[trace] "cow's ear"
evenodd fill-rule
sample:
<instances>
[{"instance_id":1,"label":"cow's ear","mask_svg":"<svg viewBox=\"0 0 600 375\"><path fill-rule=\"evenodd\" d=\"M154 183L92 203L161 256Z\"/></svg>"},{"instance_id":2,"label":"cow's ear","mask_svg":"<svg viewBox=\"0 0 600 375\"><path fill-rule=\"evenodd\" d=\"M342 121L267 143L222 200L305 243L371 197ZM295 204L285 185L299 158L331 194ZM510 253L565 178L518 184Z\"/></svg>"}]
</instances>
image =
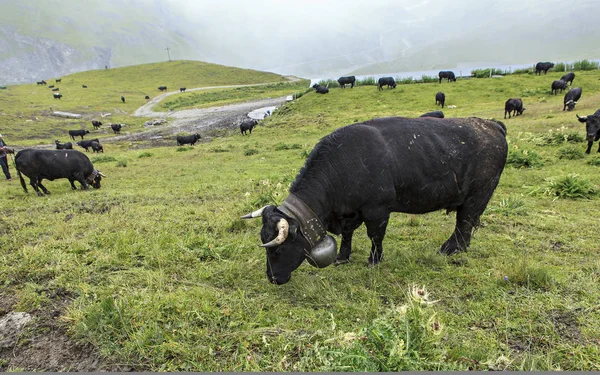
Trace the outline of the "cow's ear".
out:
<instances>
[{"instance_id":1,"label":"cow's ear","mask_svg":"<svg viewBox=\"0 0 600 375\"><path fill-rule=\"evenodd\" d=\"M291 224L289 228L288 236L292 241L295 240L299 232L299 226L296 224Z\"/></svg>"}]
</instances>

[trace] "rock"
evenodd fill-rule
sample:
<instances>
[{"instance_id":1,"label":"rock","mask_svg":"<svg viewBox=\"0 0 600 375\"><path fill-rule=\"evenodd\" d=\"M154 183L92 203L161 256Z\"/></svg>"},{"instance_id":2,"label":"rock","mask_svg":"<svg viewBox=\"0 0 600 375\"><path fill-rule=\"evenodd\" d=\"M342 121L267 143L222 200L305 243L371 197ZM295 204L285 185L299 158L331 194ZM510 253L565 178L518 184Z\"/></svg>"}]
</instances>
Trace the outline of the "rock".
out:
<instances>
[{"instance_id":1,"label":"rock","mask_svg":"<svg viewBox=\"0 0 600 375\"><path fill-rule=\"evenodd\" d=\"M3 349L12 347L16 344L21 333L24 328L33 318L30 314L23 312L10 312L2 317L0 320L0 349Z\"/></svg>"}]
</instances>

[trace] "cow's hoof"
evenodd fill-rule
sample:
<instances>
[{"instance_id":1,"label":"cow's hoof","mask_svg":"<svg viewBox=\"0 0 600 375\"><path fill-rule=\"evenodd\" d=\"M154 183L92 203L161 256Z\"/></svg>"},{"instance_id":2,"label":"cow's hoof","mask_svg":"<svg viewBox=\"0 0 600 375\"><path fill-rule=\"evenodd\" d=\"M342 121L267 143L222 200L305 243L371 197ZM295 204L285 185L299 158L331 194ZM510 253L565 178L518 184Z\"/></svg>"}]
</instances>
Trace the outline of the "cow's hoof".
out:
<instances>
[{"instance_id":1,"label":"cow's hoof","mask_svg":"<svg viewBox=\"0 0 600 375\"><path fill-rule=\"evenodd\" d=\"M367 265L369 267L367 268L372 268L376 267L381 263L379 262L374 263L370 261L369 261Z\"/></svg>"},{"instance_id":2,"label":"cow's hoof","mask_svg":"<svg viewBox=\"0 0 600 375\"><path fill-rule=\"evenodd\" d=\"M444 243L438 252L441 254L446 255L452 255L456 253L460 252L460 250L456 243L452 241L447 241L449 242Z\"/></svg>"},{"instance_id":3,"label":"cow's hoof","mask_svg":"<svg viewBox=\"0 0 600 375\"><path fill-rule=\"evenodd\" d=\"M348 263L351 261L348 259L336 259L336 261L334 263L335 266L337 266Z\"/></svg>"}]
</instances>

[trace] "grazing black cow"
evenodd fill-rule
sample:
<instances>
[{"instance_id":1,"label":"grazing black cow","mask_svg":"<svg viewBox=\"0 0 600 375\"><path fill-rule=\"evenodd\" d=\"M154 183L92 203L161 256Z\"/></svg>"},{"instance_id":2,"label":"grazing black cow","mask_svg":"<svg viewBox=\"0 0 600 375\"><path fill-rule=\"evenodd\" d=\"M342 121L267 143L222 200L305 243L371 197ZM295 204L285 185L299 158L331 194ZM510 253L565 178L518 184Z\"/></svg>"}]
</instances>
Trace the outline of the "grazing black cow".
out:
<instances>
[{"instance_id":1,"label":"grazing black cow","mask_svg":"<svg viewBox=\"0 0 600 375\"><path fill-rule=\"evenodd\" d=\"M157 88L161 91L165 91L167 90L167 86L160 86Z\"/></svg>"},{"instance_id":2,"label":"grazing black cow","mask_svg":"<svg viewBox=\"0 0 600 375\"><path fill-rule=\"evenodd\" d=\"M336 259L336 242L327 232L343 236L336 263L348 263L351 253L353 232L364 222L371 242L369 263L376 266L383 258L382 244L391 212L421 214L444 209L457 212L454 232L438 251L448 255L465 249L469 246L473 229L478 225L480 216L484 211L500 179L507 157L506 127L499 121L476 118L448 119L390 117L372 120L343 127L323 138L314 148L290 188L290 194L279 207L268 205L242 218L262 217L261 241L266 249L268 280L275 284L284 284L290 279L292 271L299 267L304 260L319 268L326 267Z\"/></svg>"},{"instance_id":3,"label":"grazing black cow","mask_svg":"<svg viewBox=\"0 0 600 375\"><path fill-rule=\"evenodd\" d=\"M113 129L114 134L120 134L120 131L122 127L122 124L110 124L112 131Z\"/></svg>"},{"instance_id":4,"label":"grazing black cow","mask_svg":"<svg viewBox=\"0 0 600 375\"><path fill-rule=\"evenodd\" d=\"M45 85L48 83L44 80L36 82L38 86L39 85Z\"/></svg>"},{"instance_id":5,"label":"grazing black cow","mask_svg":"<svg viewBox=\"0 0 600 375\"><path fill-rule=\"evenodd\" d=\"M600 140L600 109L598 109L593 115L589 115L584 117L580 117L576 115L579 121L586 124L586 138L588 142L586 153L590 154L592 146L594 141ZM597 152L600 153L600 142Z\"/></svg>"},{"instance_id":6,"label":"grazing black cow","mask_svg":"<svg viewBox=\"0 0 600 375\"><path fill-rule=\"evenodd\" d=\"M76 144L81 147L83 148L88 152L90 147L91 147L92 142L96 142L99 143L99 141L96 137L96 139L86 140L78 141Z\"/></svg>"},{"instance_id":7,"label":"grazing black cow","mask_svg":"<svg viewBox=\"0 0 600 375\"><path fill-rule=\"evenodd\" d=\"M445 99L445 95L443 92L439 92L435 95L436 105L440 104L442 108L444 108Z\"/></svg>"},{"instance_id":8,"label":"grazing black cow","mask_svg":"<svg viewBox=\"0 0 600 375\"><path fill-rule=\"evenodd\" d=\"M74 140L76 136L80 136L83 141L85 134L91 133L87 130L79 129L77 130L69 130L68 132L71 138Z\"/></svg>"},{"instance_id":9,"label":"grazing black cow","mask_svg":"<svg viewBox=\"0 0 600 375\"><path fill-rule=\"evenodd\" d=\"M73 149L72 144L71 142L67 142L62 144L58 141L60 140L56 140L55 142L56 146L56 149Z\"/></svg>"},{"instance_id":10,"label":"grazing black cow","mask_svg":"<svg viewBox=\"0 0 600 375\"><path fill-rule=\"evenodd\" d=\"M186 87L181 87L180 90L180 92L185 92L186 91Z\"/></svg>"},{"instance_id":11,"label":"grazing black cow","mask_svg":"<svg viewBox=\"0 0 600 375\"><path fill-rule=\"evenodd\" d=\"M429 117L440 118L444 119L444 115L442 111L437 110L437 111L428 112L421 115L418 117Z\"/></svg>"},{"instance_id":12,"label":"grazing black cow","mask_svg":"<svg viewBox=\"0 0 600 375\"><path fill-rule=\"evenodd\" d=\"M561 80L554 80L551 86L551 91L555 96L558 92L559 89L561 92L566 89L567 89L568 85L567 82L561 79Z\"/></svg>"},{"instance_id":13,"label":"grazing black cow","mask_svg":"<svg viewBox=\"0 0 600 375\"><path fill-rule=\"evenodd\" d=\"M124 96L121 96L121 100L124 104L125 103L125 99Z\"/></svg>"},{"instance_id":14,"label":"grazing black cow","mask_svg":"<svg viewBox=\"0 0 600 375\"><path fill-rule=\"evenodd\" d=\"M563 112L566 108L569 111L573 110L575 107L582 94L582 89L579 87L575 87L570 90L565 94L564 99L564 103Z\"/></svg>"},{"instance_id":15,"label":"grazing black cow","mask_svg":"<svg viewBox=\"0 0 600 375\"><path fill-rule=\"evenodd\" d=\"M252 129L258 124L258 120L254 119L250 119L250 120L243 121L240 125L240 130L242 135L246 135L246 131L249 131L250 135L252 133Z\"/></svg>"},{"instance_id":16,"label":"grazing black cow","mask_svg":"<svg viewBox=\"0 0 600 375\"><path fill-rule=\"evenodd\" d=\"M378 81L378 91L383 90L383 86L387 85L389 89L394 88L396 88L396 82L394 78L392 77L380 77Z\"/></svg>"},{"instance_id":17,"label":"grazing black cow","mask_svg":"<svg viewBox=\"0 0 600 375\"><path fill-rule=\"evenodd\" d=\"M99 142L93 141L90 144L91 149L92 147L92 151L97 153L102 152L103 154L103 147Z\"/></svg>"},{"instance_id":18,"label":"grazing black cow","mask_svg":"<svg viewBox=\"0 0 600 375\"><path fill-rule=\"evenodd\" d=\"M569 85L572 85L573 81L575 77L575 75L573 72L569 72L562 76L561 79L562 80L569 83Z\"/></svg>"},{"instance_id":19,"label":"grazing black cow","mask_svg":"<svg viewBox=\"0 0 600 375\"><path fill-rule=\"evenodd\" d=\"M55 82L57 83L61 83L62 79L56 79Z\"/></svg>"},{"instance_id":20,"label":"grazing black cow","mask_svg":"<svg viewBox=\"0 0 600 375\"><path fill-rule=\"evenodd\" d=\"M56 86L54 85L49 85L48 88L53 88Z\"/></svg>"},{"instance_id":21,"label":"grazing black cow","mask_svg":"<svg viewBox=\"0 0 600 375\"><path fill-rule=\"evenodd\" d=\"M344 89L346 84L350 84L352 89L354 87L356 80L355 76L348 76L344 77L340 77L338 80L339 86L340 84L340 88Z\"/></svg>"},{"instance_id":22,"label":"grazing black cow","mask_svg":"<svg viewBox=\"0 0 600 375\"><path fill-rule=\"evenodd\" d=\"M56 93L53 93L54 100L55 99L59 99L59 100L61 99L63 95L60 93L54 92Z\"/></svg>"},{"instance_id":23,"label":"grazing black cow","mask_svg":"<svg viewBox=\"0 0 600 375\"><path fill-rule=\"evenodd\" d=\"M145 96L146 101L147 100L151 98L147 95L148 96Z\"/></svg>"},{"instance_id":24,"label":"grazing black cow","mask_svg":"<svg viewBox=\"0 0 600 375\"><path fill-rule=\"evenodd\" d=\"M536 69L536 74L542 75L541 74L542 70L546 75L548 70L554 67L554 63L548 62L538 62L535 67Z\"/></svg>"},{"instance_id":25,"label":"grazing black cow","mask_svg":"<svg viewBox=\"0 0 600 375\"><path fill-rule=\"evenodd\" d=\"M98 129L103 125L102 122L101 122L97 120L92 120L91 122L94 128L97 129Z\"/></svg>"},{"instance_id":26,"label":"grazing black cow","mask_svg":"<svg viewBox=\"0 0 600 375\"><path fill-rule=\"evenodd\" d=\"M511 111L513 116L516 116L521 115L526 108L523 107L523 103L521 99L519 98L509 98L505 103L505 111L504 118L506 119L507 112L509 116L509 120L511 117Z\"/></svg>"},{"instance_id":27,"label":"grazing black cow","mask_svg":"<svg viewBox=\"0 0 600 375\"><path fill-rule=\"evenodd\" d=\"M106 176L94 168L92 163L86 155L76 150L48 150L27 149L19 151L15 157L16 168L18 172L21 184L25 192L28 192L22 174L30 179L30 184L39 196L43 196L39 189L40 187L45 194L51 194L41 183L44 178L51 181L61 178L67 178L69 181L73 190L77 189L73 181L77 181L81 184L81 188L87 190L90 184L96 189L100 188L101 177Z\"/></svg>"},{"instance_id":28,"label":"grazing black cow","mask_svg":"<svg viewBox=\"0 0 600 375\"><path fill-rule=\"evenodd\" d=\"M199 134L192 134L194 135L184 136L177 136L176 138L178 147L179 146L183 146L181 145L189 144L193 146L201 137Z\"/></svg>"},{"instance_id":29,"label":"grazing black cow","mask_svg":"<svg viewBox=\"0 0 600 375\"><path fill-rule=\"evenodd\" d=\"M312 87L314 88L317 93L322 94L326 94L330 91L329 90L327 86L323 86L318 84L314 84Z\"/></svg>"},{"instance_id":30,"label":"grazing black cow","mask_svg":"<svg viewBox=\"0 0 600 375\"><path fill-rule=\"evenodd\" d=\"M58 92L59 90L59 88L57 87L55 88L53 88L52 91L54 92Z\"/></svg>"},{"instance_id":31,"label":"grazing black cow","mask_svg":"<svg viewBox=\"0 0 600 375\"><path fill-rule=\"evenodd\" d=\"M88 88L88 86L84 84L83 83L82 88Z\"/></svg>"},{"instance_id":32,"label":"grazing black cow","mask_svg":"<svg viewBox=\"0 0 600 375\"><path fill-rule=\"evenodd\" d=\"M442 79L445 78L447 79L447 82L456 81L456 78L454 72L450 71L440 71L438 74L439 79L439 83L441 83Z\"/></svg>"}]
</instances>

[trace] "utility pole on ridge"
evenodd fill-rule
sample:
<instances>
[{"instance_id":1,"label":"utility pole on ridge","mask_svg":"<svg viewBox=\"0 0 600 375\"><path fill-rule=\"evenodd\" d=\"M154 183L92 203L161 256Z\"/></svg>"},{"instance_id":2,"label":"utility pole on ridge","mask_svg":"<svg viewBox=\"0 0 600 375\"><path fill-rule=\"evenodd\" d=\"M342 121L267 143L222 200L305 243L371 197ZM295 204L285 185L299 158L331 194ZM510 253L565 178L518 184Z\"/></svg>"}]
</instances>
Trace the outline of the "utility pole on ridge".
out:
<instances>
[{"instance_id":1,"label":"utility pole on ridge","mask_svg":"<svg viewBox=\"0 0 600 375\"><path fill-rule=\"evenodd\" d=\"M170 48L168 47L164 49L167 51L168 55L168 61L171 61L170 54Z\"/></svg>"}]
</instances>

